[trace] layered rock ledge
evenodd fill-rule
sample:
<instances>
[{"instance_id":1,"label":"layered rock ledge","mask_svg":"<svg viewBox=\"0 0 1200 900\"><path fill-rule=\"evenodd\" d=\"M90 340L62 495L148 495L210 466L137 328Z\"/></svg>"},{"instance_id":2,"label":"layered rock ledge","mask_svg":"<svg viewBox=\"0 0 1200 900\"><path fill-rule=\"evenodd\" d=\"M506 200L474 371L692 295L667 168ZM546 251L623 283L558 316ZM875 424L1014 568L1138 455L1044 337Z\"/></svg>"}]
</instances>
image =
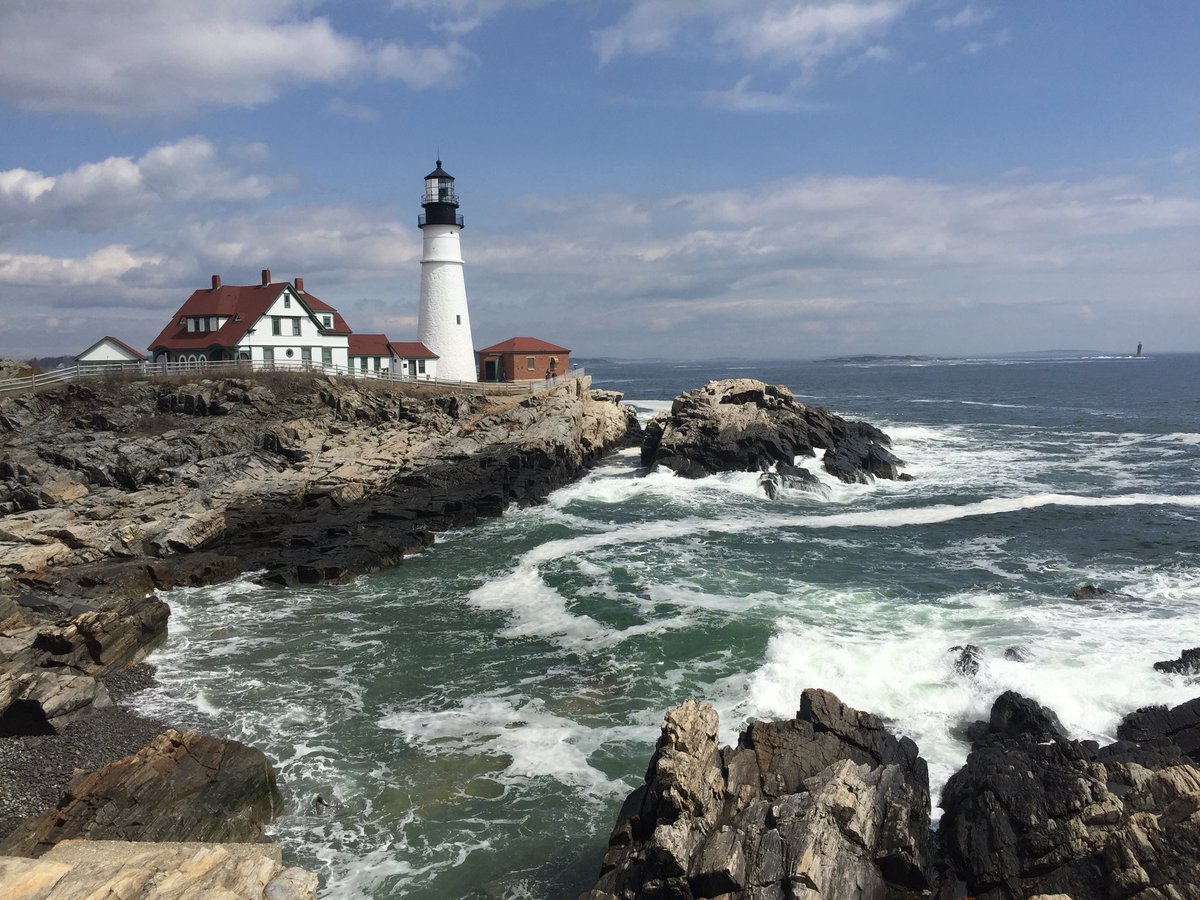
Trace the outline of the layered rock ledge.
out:
<instances>
[{"instance_id":1,"label":"layered rock ledge","mask_svg":"<svg viewBox=\"0 0 1200 900\"><path fill-rule=\"evenodd\" d=\"M198 897L274 900L316 900L317 876L298 868L284 868L278 846L270 845L88 841L64 841L38 860L0 856L0 880L8 900L93 900L100 897L136 897L157 900L193 900Z\"/></svg>"},{"instance_id":2,"label":"layered rock ledge","mask_svg":"<svg viewBox=\"0 0 1200 900\"><path fill-rule=\"evenodd\" d=\"M749 724L734 747L718 748L716 712L692 700L668 712L645 782L622 805L595 886L579 900L788 900L819 897L882 900L922 896L1006 900L1067 895L1075 900L1197 900L1200 896L1200 773L1195 764L1200 699L1170 710L1153 708L1132 714L1121 724L1121 740L1106 747L1065 737L1053 712L1011 691L997 698L988 721L972 725L973 747L964 767L948 782L941 803L944 813L937 832L930 831L928 771L913 742L891 736L876 717L848 708L826 691L807 690L794 720Z\"/></svg>"},{"instance_id":3,"label":"layered rock ledge","mask_svg":"<svg viewBox=\"0 0 1200 900\"><path fill-rule=\"evenodd\" d=\"M586 465L641 433L631 408L620 406L621 394L590 390L590 378L566 379L559 387L521 399L454 394L425 385L401 385L283 374L189 382L139 381L82 382L42 393L0 400L0 509L6 513L0 532L0 571L22 588L43 588L73 597L140 596L150 590L227 580L246 570L266 570L266 580L281 584L338 580L400 562L404 555L428 546L434 532L500 513L509 504L535 501L579 475Z\"/></svg>"},{"instance_id":4,"label":"layered rock ledge","mask_svg":"<svg viewBox=\"0 0 1200 900\"><path fill-rule=\"evenodd\" d=\"M789 479L802 485L813 476L793 465L797 456L813 457L817 449L824 450L823 465L826 471L845 482L863 482L875 477L895 480L903 463L889 451L890 438L870 423L846 420L826 409L802 404L787 387L749 379L731 379L712 382L675 398L669 412L660 413L647 424L641 451L643 466L664 466L685 477L697 478L721 472L772 470L785 484Z\"/></svg>"}]
</instances>

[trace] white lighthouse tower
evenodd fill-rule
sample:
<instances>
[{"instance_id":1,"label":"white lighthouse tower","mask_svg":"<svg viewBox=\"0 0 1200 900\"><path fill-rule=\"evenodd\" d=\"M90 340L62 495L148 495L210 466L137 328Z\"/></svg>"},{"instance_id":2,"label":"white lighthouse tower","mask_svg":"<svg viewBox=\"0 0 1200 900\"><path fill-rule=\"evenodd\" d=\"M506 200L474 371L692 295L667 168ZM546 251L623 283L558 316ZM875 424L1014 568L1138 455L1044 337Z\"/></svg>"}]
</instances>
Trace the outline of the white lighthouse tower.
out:
<instances>
[{"instance_id":1,"label":"white lighthouse tower","mask_svg":"<svg viewBox=\"0 0 1200 900\"><path fill-rule=\"evenodd\" d=\"M477 381L477 369L468 311L459 234L464 224L454 186L454 178L444 171L439 158L435 170L424 178L423 210L417 222L423 233L418 340L438 355L437 378L449 380Z\"/></svg>"}]
</instances>

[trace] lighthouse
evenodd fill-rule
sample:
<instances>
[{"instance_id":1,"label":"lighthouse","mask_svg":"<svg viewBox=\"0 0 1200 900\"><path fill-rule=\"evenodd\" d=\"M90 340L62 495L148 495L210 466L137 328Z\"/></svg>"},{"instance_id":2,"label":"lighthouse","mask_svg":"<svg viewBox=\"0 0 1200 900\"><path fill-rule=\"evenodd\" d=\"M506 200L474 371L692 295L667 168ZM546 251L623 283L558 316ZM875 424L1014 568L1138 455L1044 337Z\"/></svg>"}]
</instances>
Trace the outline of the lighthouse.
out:
<instances>
[{"instance_id":1,"label":"lighthouse","mask_svg":"<svg viewBox=\"0 0 1200 900\"><path fill-rule=\"evenodd\" d=\"M417 221L423 233L418 340L438 356L437 375L439 379L469 381L477 381L476 363L468 311L459 234L463 226L453 177L444 170L440 158L434 171L424 178L423 211Z\"/></svg>"}]
</instances>

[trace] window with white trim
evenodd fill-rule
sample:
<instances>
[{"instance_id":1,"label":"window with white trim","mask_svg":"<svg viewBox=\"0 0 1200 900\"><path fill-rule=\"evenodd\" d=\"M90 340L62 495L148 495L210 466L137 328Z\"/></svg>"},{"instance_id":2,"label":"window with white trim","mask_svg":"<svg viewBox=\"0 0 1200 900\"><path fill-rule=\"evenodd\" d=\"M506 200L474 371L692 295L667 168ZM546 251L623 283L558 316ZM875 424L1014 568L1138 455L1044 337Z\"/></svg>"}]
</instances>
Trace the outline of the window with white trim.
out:
<instances>
[{"instance_id":1,"label":"window with white trim","mask_svg":"<svg viewBox=\"0 0 1200 900\"><path fill-rule=\"evenodd\" d=\"M272 330L272 335L278 336L282 335L282 318L277 316L271 316Z\"/></svg>"}]
</instances>

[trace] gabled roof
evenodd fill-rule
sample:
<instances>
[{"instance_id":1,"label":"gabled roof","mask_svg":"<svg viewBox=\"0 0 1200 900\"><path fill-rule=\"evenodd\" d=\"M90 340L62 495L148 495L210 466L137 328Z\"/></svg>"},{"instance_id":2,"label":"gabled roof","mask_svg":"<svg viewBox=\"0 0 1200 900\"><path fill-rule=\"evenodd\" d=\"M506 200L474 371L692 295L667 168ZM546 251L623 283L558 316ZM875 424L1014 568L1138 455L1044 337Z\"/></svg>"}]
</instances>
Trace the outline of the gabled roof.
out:
<instances>
[{"instance_id":1,"label":"gabled roof","mask_svg":"<svg viewBox=\"0 0 1200 900\"><path fill-rule=\"evenodd\" d=\"M421 342L400 342L392 341L390 346L397 357L409 359L437 359L440 357L432 351Z\"/></svg>"},{"instance_id":2,"label":"gabled roof","mask_svg":"<svg viewBox=\"0 0 1200 900\"><path fill-rule=\"evenodd\" d=\"M83 351L74 358L77 361L107 341L128 353L133 357L139 360L146 361L147 357L124 342L117 338L112 336L105 336Z\"/></svg>"},{"instance_id":3,"label":"gabled roof","mask_svg":"<svg viewBox=\"0 0 1200 900\"><path fill-rule=\"evenodd\" d=\"M289 289L299 297L306 310L317 314L332 313L332 326L327 332L334 334L351 334L350 328L337 311L307 292L297 293L289 282L252 286L223 286L213 289L200 289L194 292L176 312L163 330L148 347L153 351L162 349L181 350L235 346L265 313L283 292ZM188 317L228 316L225 324L215 332L188 332L185 324Z\"/></svg>"},{"instance_id":4,"label":"gabled roof","mask_svg":"<svg viewBox=\"0 0 1200 900\"><path fill-rule=\"evenodd\" d=\"M548 352L569 353L569 349L531 337L514 337L486 348L481 349L478 353L504 353L508 352L521 353L544 353Z\"/></svg>"},{"instance_id":5,"label":"gabled roof","mask_svg":"<svg viewBox=\"0 0 1200 900\"><path fill-rule=\"evenodd\" d=\"M390 347L388 339L384 334L359 334L350 334L348 341L348 355L356 357L366 356L373 357L377 356L381 357L391 355Z\"/></svg>"}]
</instances>

